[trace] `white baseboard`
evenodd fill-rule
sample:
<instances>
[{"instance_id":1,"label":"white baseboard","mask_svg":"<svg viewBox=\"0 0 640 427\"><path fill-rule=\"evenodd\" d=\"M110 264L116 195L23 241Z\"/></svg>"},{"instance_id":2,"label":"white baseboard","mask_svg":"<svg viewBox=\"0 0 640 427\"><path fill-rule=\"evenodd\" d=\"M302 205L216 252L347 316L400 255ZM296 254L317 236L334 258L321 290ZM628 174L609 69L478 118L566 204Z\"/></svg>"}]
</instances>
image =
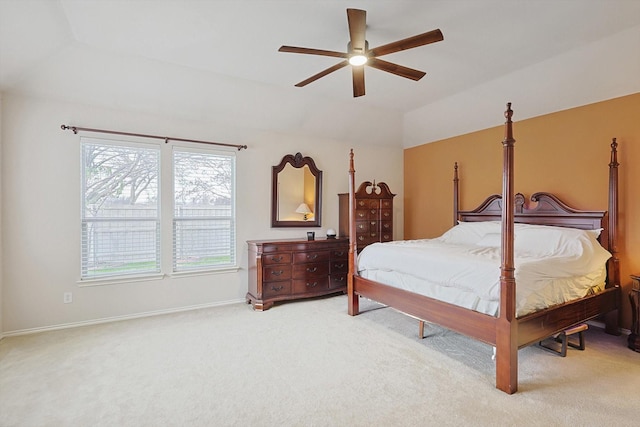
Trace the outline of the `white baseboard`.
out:
<instances>
[{"instance_id":1,"label":"white baseboard","mask_svg":"<svg viewBox=\"0 0 640 427\"><path fill-rule=\"evenodd\" d=\"M76 322L61 324L50 326L11 331L0 333L0 340L6 337L24 335L51 331L100 324L113 322L168 314L227 305L241 303L245 303L246 299L239 299L220 302L195 305L184 307L167 309L112 317Z\"/></svg>"}]
</instances>

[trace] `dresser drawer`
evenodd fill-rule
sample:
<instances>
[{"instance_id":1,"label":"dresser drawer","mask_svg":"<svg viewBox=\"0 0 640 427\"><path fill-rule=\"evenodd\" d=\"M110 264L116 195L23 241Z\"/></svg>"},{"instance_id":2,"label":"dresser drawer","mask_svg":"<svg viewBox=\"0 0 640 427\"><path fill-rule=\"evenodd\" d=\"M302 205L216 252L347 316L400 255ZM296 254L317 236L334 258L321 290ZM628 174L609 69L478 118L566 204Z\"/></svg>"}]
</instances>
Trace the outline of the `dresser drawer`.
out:
<instances>
[{"instance_id":1,"label":"dresser drawer","mask_svg":"<svg viewBox=\"0 0 640 427\"><path fill-rule=\"evenodd\" d=\"M322 263L318 263L296 264L293 267L293 279L303 279L311 277L326 276L329 274L329 265L326 261Z\"/></svg>"},{"instance_id":2,"label":"dresser drawer","mask_svg":"<svg viewBox=\"0 0 640 427\"><path fill-rule=\"evenodd\" d=\"M330 264L330 272L331 274L338 273L344 273L348 272L348 260L346 259L341 259L337 260L332 260Z\"/></svg>"},{"instance_id":3,"label":"dresser drawer","mask_svg":"<svg viewBox=\"0 0 640 427\"><path fill-rule=\"evenodd\" d=\"M333 260L343 260L341 259L347 260L348 258L348 249L335 249L337 250L332 250L330 254L330 259Z\"/></svg>"},{"instance_id":4,"label":"dresser drawer","mask_svg":"<svg viewBox=\"0 0 640 427\"><path fill-rule=\"evenodd\" d=\"M287 296L291 294L291 281L285 281L281 282L274 282L264 283L263 288L263 298L271 298L281 296Z\"/></svg>"},{"instance_id":5,"label":"dresser drawer","mask_svg":"<svg viewBox=\"0 0 640 427\"><path fill-rule=\"evenodd\" d=\"M378 237L376 232L366 235L358 235L357 238L358 250L361 250L365 246L372 243L379 242L379 241Z\"/></svg>"},{"instance_id":6,"label":"dresser drawer","mask_svg":"<svg viewBox=\"0 0 640 427\"><path fill-rule=\"evenodd\" d=\"M293 246L290 244L269 244L263 246L262 251L263 253L282 252L290 252L293 250Z\"/></svg>"},{"instance_id":7,"label":"dresser drawer","mask_svg":"<svg viewBox=\"0 0 640 427\"><path fill-rule=\"evenodd\" d=\"M264 254L263 253L262 260L263 265L282 264L291 264L292 254L289 252L282 253L280 252Z\"/></svg>"},{"instance_id":8,"label":"dresser drawer","mask_svg":"<svg viewBox=\"0 0 640 427\"><path fill-rule=\"evenodd\" d=\"M302 294L318 292L326 291L328 288L328 277L327 275L319 277L313 277L305 279L297 279L293 280L293 294Z\"/></svg>"},{"instance_id":9,"label":"dresser drawer","mask_svg":"<svg viewBox=\"0 0 640 427\"><path fill-rule=\"evenodd\" d=\"M369 210L367 209L357 209L355 213L355 216L356 220L363 220L368 218L369 214Z\"/></svg>"},{"instance_id":10,"label":"dresser drawer","mask_svg":"<svg viewBox=\"0 0 640 427\"><path fill-rule=\"evenodd\" d=\"M343 287L346 287L347 283L347 273L342 273L344 274L331 274L330 278L329 279L329 289L335 289Z\"/></svg>"},{"instance_id":11,"label":"dresser drawer","mask_svg":"<svg viewBox=\"0 0 640 427\"><path fill-rule=\"evenodd\" d=\"M356 230L356 234L368 234L369 228L369 222L370 221L367 220L363 221L356 221L356 225L355 226Z\"/></svg>"},{"instance_id":12,"label":"dresser drawer","mask_svg":"<svg viewBox=\"0 0 640 427\"><path fill-rule=\"evenodd\" d=\"M293 264L299 264L313 262L317 262L328 261L330 258L330 252L327 250L323 251L298 252L294 252L293 259Z\"/></svg>"},{"instance_id":13,"label":"dresser drawer","mask_svg":"<svg viewBox=\"0 0 640 427\"><path fill-rule=\"evenodd\" d=\"M276 265L272 266L268 266L263 268L263 279L265 282L274 281L282 281L291 279L292 268L291 265Z\"/></svg>"}]
</instances>

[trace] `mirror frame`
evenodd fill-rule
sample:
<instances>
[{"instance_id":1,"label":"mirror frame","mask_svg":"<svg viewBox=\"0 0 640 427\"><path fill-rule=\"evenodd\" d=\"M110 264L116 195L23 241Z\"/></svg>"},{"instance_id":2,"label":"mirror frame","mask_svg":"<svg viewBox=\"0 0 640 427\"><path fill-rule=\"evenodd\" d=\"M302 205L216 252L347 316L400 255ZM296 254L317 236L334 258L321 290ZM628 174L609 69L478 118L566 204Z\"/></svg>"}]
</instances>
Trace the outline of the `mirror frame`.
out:
<instances>
[{"instance_id":1,"label":"mirror frame","mask_svg":"<svg viewBox=\"0 0 640 427\"><path fill-rule=\"evenodd\" d=\"M294 155L289 154L284 156L278 165L272 167L272 192L271 227L321 227L322 201L322 171L317 168L314 161L311 157L305 157L299 152ZM284 168L288 163L295 168L301 168L307 165L311 173L315 178L315 204L313 208L314 215L312 220L302 221L297 221L287 220L289 221L278 220L278 175Z\"/></svg>"}]
</instances>

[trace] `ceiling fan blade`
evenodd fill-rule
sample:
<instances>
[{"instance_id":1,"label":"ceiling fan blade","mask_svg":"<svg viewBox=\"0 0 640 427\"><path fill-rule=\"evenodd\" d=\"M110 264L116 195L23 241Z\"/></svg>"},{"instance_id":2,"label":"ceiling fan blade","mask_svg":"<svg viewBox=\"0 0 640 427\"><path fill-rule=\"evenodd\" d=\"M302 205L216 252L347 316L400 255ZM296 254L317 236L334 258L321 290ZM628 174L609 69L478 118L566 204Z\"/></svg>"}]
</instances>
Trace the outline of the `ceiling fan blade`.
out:
<instances>
[{"instance_id":1,"label":"ceiling fan blade","mask_svg":"<svg viewBox=\"0 0 640 427\"><path fill-rule=\"evenodd\" d=\"M417 81L421 79L427 73L414 69L413 69L389 62L382 60L378 58L369 58L367 65L377 69L410 79Z\"/></svg>"},{"instance_id":2,"label":"ceiling fan blade","mask_svg":"<svg viewBox=\"0 0 640 427\"><path fill-rule=\"evenodd\" d=\"M319 79L320 78L325 76L331 73L348 65L348 61L344 60L337 64L318 73L312 76L307 79L300 82L295 85L297 87L302 87Z\"/></svg>"},{"instance_id":3,"label":"ceiling fan blade","mask_svg":"<svg viewBox=\"0 0 640 427\"><path fill-rule=\"evenodd\" d=\"M364 70L364 66L352 66L353 90L353 97L357 97L365 95L365 87Z\"/></svg>"},{"instance_id":4,"label":"ceiling fan blade","mask_svg":"<svg viewBox=\"0 0 640 427\"><path fill-rule=\"evenodd\" d=\"M370 50L371 56L381 56L396 52L413 48L436 42L441 41L444 39L442 32L438 29L404 39L384 45L374 48Z\"/></svg>"},{"instance_id":5,"label":"ceiling fan blade","mask_svg":"<svg viewBox=\"0 0 640 427\"><path fill-rule=\"evenodd\" d=\"M358 9L347 9L347 14L351 45L352 50L364 53L365 48L366 24L366 11Z\"/></svg>"},{"instance_id":6,"label":"ceiling fan blade","mask_svg":"<svg viewBox=\"0 0 640 427\"><path fill-rule=\"evenodd\" d=\"M343 58L347 58L349 54L342 52L333 51L325 50L308 48L289 46L282 46L277 50L280 52L296 53L326 56Z\"/></svg>"}]
</instances>

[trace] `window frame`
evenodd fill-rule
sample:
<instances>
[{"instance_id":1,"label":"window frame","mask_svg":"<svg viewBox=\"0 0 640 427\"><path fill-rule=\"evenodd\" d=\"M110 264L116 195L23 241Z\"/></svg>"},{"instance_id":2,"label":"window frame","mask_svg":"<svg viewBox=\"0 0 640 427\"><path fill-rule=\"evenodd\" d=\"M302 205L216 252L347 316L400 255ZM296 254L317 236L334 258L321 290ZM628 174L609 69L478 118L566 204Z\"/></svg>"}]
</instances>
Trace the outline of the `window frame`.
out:
<instances>
[{"instance_id":1,"label":"window frame","mask_svg":"<svg viewBox=\"0 0 640 427\"><path fill-rule=\"evenodd\" d=\"M81 137L80 152L80 174L80 242L79 277L78 282L79 286L89 286L111 284L115 283L157 280L167 277L178 277L194 275L215 274L234 272L239 269L238 262L237 207L236 203L237 195L237 157L235 151L217 148L195 147L190 144L180 143L157 143L133 139L116 139L111 136L99 136L95 137ZM157 243L159 262L159 271L153 271L130 274L123 273L86 277L83 273L83 258L85 251L83 247L86 243L82 230L85 219L85 196L84 192L85 184L84 146L87 139L95 144L105 144L133 148L137 147L152 148L158 150L158 173L157 177L158 193L158 210L157 221L159 229L159 239ZM218 266L208 266L184 270L174 270L174 204L175 200L174 153L176 151L197 152L222 156L230 158L232 163L231 179L231 214L229 218L232 228L230 235L229 248L232 252L230 263Z\"/></svg>"}]
</instances>

